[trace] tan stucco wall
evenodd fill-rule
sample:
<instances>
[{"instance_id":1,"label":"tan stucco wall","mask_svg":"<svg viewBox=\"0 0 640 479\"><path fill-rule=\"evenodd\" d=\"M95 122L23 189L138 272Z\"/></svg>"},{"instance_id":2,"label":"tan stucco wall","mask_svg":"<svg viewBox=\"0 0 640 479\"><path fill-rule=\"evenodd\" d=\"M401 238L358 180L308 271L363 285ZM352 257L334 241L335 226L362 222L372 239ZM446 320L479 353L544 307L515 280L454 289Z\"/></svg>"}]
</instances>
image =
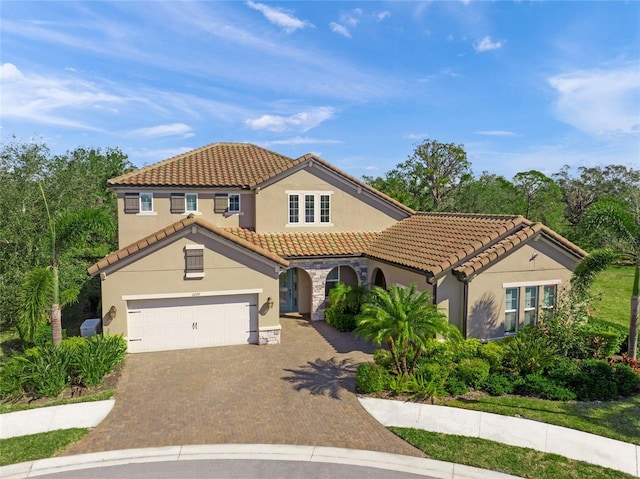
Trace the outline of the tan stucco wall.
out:
<instances>
[{"instance_id":1,"label":"tan stucco wall","mask_svg":"<svg viewBox=\"0 0 640 479\"><path fill-rule=\"evenodd\" d=\"M130 192L153 192L153 213L125 214L124 209L124 192L120 191L118 195L118 236L120 248L127 246L186 217L190 213L175 214L171 213L170 204L170 193L198 193L198 211L196 216L217 226L224 227L238 227L253 228L255 224L255 196L253 192L246 192L240 193L240 213L224 214L214 212L214 193L210 191L188 190L159 190L145 189ZM226 193L239 193L238 191L229 191ZM221 194L226 191L216 191Z\"/></svg>"},{"instance_id":2,"label":"tan stucco wall","mask_svg":"<svg viewBox=\"0 0 640 479\"><path fill-rule=\"evenodd\" d=\"M464 285L455 277L450 273L448 273L437 280L436 296L438 306L448 317L450 323L455 325L462 333L463 329L463 303Z\"/></svg>"},{"instance_id":3,"label":"tan stucco wall","mask_svg":"<svg viewBox=\"0 0 640 479\"><path fill-rule=\"evenodd\" d=\"M425 275L406 270L399 267L388 264L375 260L369 259L367 271L368 272L367 283L369 285L373 285L374 276L376 268L381 270L384 274L387 286L388 287L392 285L401 285L406 286L411 283L415 283L418 290L422 291L427 290L433 293L432 285L427 283Z\"/></svg>"},{"instance_id":4,"label":"tan stucco wall","mask_svg":"<svg viewBox=\"0 0 640 479\"><path fill-rule=\"evenodd\" d=\"M485 339L498 338L504 336L504 321L505 299L504 283L514 283L537 282L560 280L560 288L567 286L578 260L561 250L543 238L538 241L531 241L507 256L497 263L481 273L469 283L469 294L467 332L468 336ZM524 291L522 288L520 296L520 312L524 310ZM535 252L538 256L534 259L531 259ZM520 314L520 326L523 318Z\"/></svg>"},{"instance_id":5,"label":"tan stucco wall","mask_svg":"<svg viewBox=\"0 0 640 479\"><path fill-rule=\"evenodd\" d=\"M299 170L260 190L256 197L256 232L293 232L310 231L314 232L329 231L380 231L409 215L396 208L388 207L370 197L365 190L358 194L357 189L338 180L325 172L319 165ZM331 192L331 226L288 226L288 200L287 191ZM300 214L304 215L304 206L302 202Z\"/></svg>"},{"instance_id":6,"label":"tan stucco wall","mask_svg":"<svg viewBox=\"0 0 640 479\"><path fill-rule=\"evenodd\" d=\"M192 293L195 297L199 293L214 291L234 291L258 289L264 290L258 296L258 319L260 328L279 325L278 276L274 263L266 263L252 256L243 253L222 240L199 233L189 233L185 236L178 238L169 243L159 242L160 248L149 247L149 252L113 272L107 272L106 278L102 280L102 302L104 330L107 334L127 334L127 302L122 299L123 295L174 293ZM201 279L184 279L185 273L184 247L191 244L204 244L204 257L205 277ZM111 323L107 313L113 304L117 309L116 317ZM274 300L274 306L270 310L265 306L269 296Z\"/></svg>"}]
</instances>

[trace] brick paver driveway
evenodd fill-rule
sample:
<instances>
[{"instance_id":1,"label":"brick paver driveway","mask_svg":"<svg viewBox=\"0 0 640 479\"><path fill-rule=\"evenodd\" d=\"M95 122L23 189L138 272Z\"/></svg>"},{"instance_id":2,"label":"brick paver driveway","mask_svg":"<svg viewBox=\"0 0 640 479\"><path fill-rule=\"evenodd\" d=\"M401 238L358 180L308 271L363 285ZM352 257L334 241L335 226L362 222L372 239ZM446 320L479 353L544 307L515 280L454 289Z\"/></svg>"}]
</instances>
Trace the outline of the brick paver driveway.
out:
<instances>
[{"instance_id":1,"label":"brick paver driveway","mask_svg":"<svg viewBox=\"0 0 640 479\"><path fill-rule=\"evenodd\" d=\"M348 333L338 333L323 322L311 323L300 319L282 318L282 344L273 346L236 346L130 355L118 386L115 406L111 414L82 440L65 451L65 455L121 449L178 445L234 443L313 445L372 450L419 456L423 454L389 432L362 409L355 396L355 370L358 363L370 359L371 348Z\"/></svg>"}]
</instances>

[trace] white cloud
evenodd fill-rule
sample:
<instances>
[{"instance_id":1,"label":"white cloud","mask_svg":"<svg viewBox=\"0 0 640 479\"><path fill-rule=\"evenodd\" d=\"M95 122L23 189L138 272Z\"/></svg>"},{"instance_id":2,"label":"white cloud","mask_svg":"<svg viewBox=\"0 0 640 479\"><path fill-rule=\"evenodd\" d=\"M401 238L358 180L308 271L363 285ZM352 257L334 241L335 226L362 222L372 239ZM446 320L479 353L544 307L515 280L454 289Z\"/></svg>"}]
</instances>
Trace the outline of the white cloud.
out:
<instances>
[{"instance_id":1,"label":"white cloud","mask_svg":"<svg viewBox=\"0 0 640 479\"><path fill-rule=\"evenodd\" d=\"M7 81L20 80L24 78L23 75L15 65L11 63L5 63L0 65L0 80Z\"/></svg>"},{"instance_id":2,"label":"white cloud","mask_svg":"<svg viewBox=\"0 0 640 479\"><path fill-rule=\"evenodd\" d=\"M255 130L265 130L277 132L289 131L293 129L305 132L317 126L321 123L333 117L335 110L331 107L319 107L308 111L299 113L286 117L274 115L264 115L255 119L247 119L246 124L251 128Z\"/></svg>"},{"instance_id":3,"label":"white cloud","mask_svg":"<svg viewBox=\"0 0 640 479\"><path fill-rule=\"evenodd\" d=\"M340 18L341 23L347 25L351 27L354 27L358 25L360 21L360 19L355 16L354 16L349 13L341 13ZM354 15L361 15L362 11L358 9L357 9L353 11Z\"/></svg>"},{"instance_id":4,"label":"white cloud","mask_svg":"<svg viewBox=\"0 0 640 479\"><path fill-rule=\"evenodd\" d=\"M549 84L559 93L555 104L555 111L560 119L578 129L593 135L611 137L632 135L640 137L640 71L636 63L616 69L607 70L603 69L579 70L562 74L549 78Z\"/></svg>"},{"instance_id":5,"label":"white cloud","mask_svg":"<svg viewBox=\"0 0 640 479\"><path fill-rule=\"evenodd\" d=\"M475 133L479 135L496 136L501 136L503 137L508 136L515 136L515 133L510 131L498 130L485 130L481 131L476 131Z\"/></svg>"},{"instance_id":6,"label":"white cloud","mask_svg":"<svg viewBox=\"0 0 640 479\"><path fill-rule=\"evenodd\" d=\"M303 21L288 13L283 9L271 7L261 3L255 3L248 0L247 5L251 8L261 12L268 21L280 27L287 33L291 33L299 29L301 29L307 26L312 26L309 22Z\"/></svg>"},{"instance_id":7,"label":"white cloud","mask_svg":"<svg viewBox=\"0 0 640 479\"><path fill-rule=\"evenodd\" d=\"M425 138L429 138L427 133L419 133L417 134L413 133L409 133L402 136L406 139L417 140L424 140Z\"/></svg>"},{"instance_id":8,"label":"white cloud","mask_svg":"<svg viewBox=\"0 0 640 479\"><path fill-rule=\"evenodd\" d=\"M351 34L349 30L346 27L335 22L331 22L329 25L330 29L335 33L337 33L345 37L350 38L351 38Z\"/></svg>"},{"instance_id":9,"label":"white cloud","mask_svg":"<svg viewBox=\"0 0 640 479\"><path fill-rule=\"evenodd\" d=\"M135 136L148 137L146 138L155 137L178 136L183 138L187 138L195 136L191 127L183 123L171 123L173 124L160 125L152 127L141 128L130 132L130 135Z\"/></svg>"},{"instance_id":10,"label":"white cloud","mask_svg":"<svg viewBox=\"0 0 640 479\"><path fill-rule=\"evenodd\" d=\"M288 139L276 140L265 142L265 146L278 145L294 145L317 144L341 144L344 142L341 140L325 139L321 139L306 137L298 137L300 136Z\"/></svg>"},{"instance_id":11,"label":"white cloud","mask_svg":"<svg viewBox=\"0 0 640 479\"><path fill-rule=\"evenodd\" d=\"M483 52L498 49L503 46L503 41L497 41L495 42L491 40L490 36L486 36L480 40L475 41L473 45L476 52Z\"/></svg>"},{"instance_id":12,"label":"white cloud","mask_svg":"<svg viewBox=\"0 0 640 479\"><path fill-rule=\"evenodd\" d=\"M385 10L376 14L376 17L377 21L383 21L391 16L391 14L390 12Z\"/></svg>"}]
</instances>

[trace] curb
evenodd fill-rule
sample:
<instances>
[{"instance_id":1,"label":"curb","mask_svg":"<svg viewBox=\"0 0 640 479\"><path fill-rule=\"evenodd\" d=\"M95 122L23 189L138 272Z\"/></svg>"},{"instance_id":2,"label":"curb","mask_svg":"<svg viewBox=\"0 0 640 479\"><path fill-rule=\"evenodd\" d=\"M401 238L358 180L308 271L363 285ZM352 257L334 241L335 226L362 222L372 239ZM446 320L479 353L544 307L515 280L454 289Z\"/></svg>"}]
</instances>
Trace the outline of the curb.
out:
<instances>
[{"instance_id":1,"label":"curb","mask_svg":"<svg viewBox=\"0 0 640 479\"><path fill-rule=\"evenodd\" d=\"M174 446L160 448L134 449L58 457L0 467L0 477L7 479L23 479L78 470L139 463L200 460L265 460L328 463L375 468L442 479L520 479L515 476L493 471L423 458L371 451L312 446L272 445L247 445L225 444L226 445Z\"/></svg>"}]
</instances>

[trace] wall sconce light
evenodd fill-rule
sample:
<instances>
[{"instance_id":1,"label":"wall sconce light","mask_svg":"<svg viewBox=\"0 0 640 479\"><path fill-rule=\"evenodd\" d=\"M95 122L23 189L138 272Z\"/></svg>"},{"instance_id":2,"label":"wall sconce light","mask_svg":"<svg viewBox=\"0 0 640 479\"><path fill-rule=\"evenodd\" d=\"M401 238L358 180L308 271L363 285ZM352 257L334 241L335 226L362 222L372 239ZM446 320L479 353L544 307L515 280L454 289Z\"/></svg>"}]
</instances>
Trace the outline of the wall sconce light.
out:
<instances>
[{"instance_id":1,"label":"wall sconce light","mask_svg":"<svg viewBox=\"0 0 640 479\"><path fill-rule=\"evenodd\" d=\"M108 313L110 320L112 321L115 319L117 312L115 305L112 305L109 310Z\"/></svg>"},{"instance_id":2,"label":"wall sconce light","mask_svg":"<svg viewBox=\"0 0 640 479\"><path fill-rule=\"evenodd\" d=\"M274 302L272 298L270 297L268 297L266 302L268 309L272 309L274 305Z\"/></svg>"}]
</instances>

